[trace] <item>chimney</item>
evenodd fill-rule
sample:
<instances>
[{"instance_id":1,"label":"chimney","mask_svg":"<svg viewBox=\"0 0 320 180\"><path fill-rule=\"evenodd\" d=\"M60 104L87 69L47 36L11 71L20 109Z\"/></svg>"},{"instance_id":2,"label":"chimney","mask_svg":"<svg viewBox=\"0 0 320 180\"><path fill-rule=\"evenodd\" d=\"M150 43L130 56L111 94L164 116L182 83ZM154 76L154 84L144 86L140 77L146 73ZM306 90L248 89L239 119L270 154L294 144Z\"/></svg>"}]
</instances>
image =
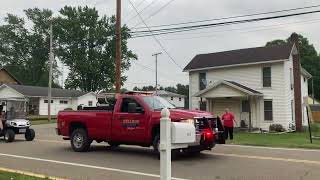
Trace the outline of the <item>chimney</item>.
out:
<instances>
[{"instance_id":1,"label":"chimney","mask_svg":"<svg viewBox=\"0 0 320 180\"><path fill-rule=\"evenodd\" d=\"M302 106L301 87L301 65L300 60L299 45L298 34L294 33L293 33L290 38L291 43L295 45L297 50L296 52L293 52L293 69L294 89L294 103L295 121L296 131L301 132L302 130Z\"/></svg>"}]
</instances>

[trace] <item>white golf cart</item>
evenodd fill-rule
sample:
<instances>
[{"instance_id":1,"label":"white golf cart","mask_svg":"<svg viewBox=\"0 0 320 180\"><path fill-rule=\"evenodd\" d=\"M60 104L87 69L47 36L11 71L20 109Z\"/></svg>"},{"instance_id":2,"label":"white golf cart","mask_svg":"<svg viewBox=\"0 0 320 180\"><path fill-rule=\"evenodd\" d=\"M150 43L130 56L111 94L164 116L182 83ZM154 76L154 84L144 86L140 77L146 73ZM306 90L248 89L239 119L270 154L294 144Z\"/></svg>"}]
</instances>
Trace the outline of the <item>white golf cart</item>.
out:
<instances>
[{"instance_id":1,"label":"white golf cart","mask_svg":"<svg viewBox=\"0 0 320 180\"><path fill-rule=\"evenodd\" d=\"M10 98L6 98L4 99L0 99L0 104L2 107L2 112L0 113L3 113L4 117L2 121L4 129L0 132L0 137L4 137L5 142L9 143L14 141L16 133L17 134L24 134L27 141L32 141L35 137L35 132L34 130L30 128L31 124L29 120L26 119L27 112L26 103L27 103L25 99Z\"/></svg>"}]
</instances>

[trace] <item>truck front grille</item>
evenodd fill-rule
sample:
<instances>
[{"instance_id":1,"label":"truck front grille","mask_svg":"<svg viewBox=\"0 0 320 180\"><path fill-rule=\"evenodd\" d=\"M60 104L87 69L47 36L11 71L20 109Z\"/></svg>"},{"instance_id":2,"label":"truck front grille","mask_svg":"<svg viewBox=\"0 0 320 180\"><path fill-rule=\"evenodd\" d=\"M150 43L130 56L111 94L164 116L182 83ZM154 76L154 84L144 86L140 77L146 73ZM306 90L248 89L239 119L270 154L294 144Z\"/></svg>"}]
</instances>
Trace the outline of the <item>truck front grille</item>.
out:
<instances>
[{"instance_id":1,"label":"truck front grille","mask_svg":"<svg viewBox=\"0 0 320 180\"><path fill-rule=\"evenodd\" d=\"M209 118L197 118L199 119L195 119L195 124L196 132L199 133L205 129L207 129L211 127L210 124L211 119Z\"/></svg>"}]
</instances>

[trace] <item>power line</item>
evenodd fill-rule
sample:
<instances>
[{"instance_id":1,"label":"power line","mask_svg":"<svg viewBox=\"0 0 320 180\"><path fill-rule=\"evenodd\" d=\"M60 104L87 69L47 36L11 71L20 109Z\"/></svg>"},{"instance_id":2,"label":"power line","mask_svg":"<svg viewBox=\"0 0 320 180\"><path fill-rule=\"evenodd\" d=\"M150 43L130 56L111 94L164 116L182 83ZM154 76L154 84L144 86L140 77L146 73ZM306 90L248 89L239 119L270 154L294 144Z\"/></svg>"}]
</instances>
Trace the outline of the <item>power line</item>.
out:
<instances>
[{"instance_id":1,"label":"power line","mask_svg":"<svg viewBox=\"0 0 320 180\"><path fill-rule=\"evenodd\" d=\"M170 1L166 3L166 4L161 7L156 11L152 14L148 16L148 17L144 19L145 22L160 12L174 1L176 0L170 0ZM133 29L141 24L143 22L139 22L141 23L138 23L131 28Z\"/></svg>"},{"instance_id":2,"label":"power line","mask_svg":"<svg viewBox=\"0 0 320 180\"><path fill-rule=\"evenodd\" d=\"M320 19L311 19L313 20L304 21L300 21L288 23L277 24L275 25L263 26L251 28L243 28L233 29L217 31L212 32L208 35L198 36L182 38L162 39L165 40L180 40L191 39L208 38L216 36L219 36L216 34L211 34L214 33L220 33L232 31L244 30L249 29L253 29L248 31L242 31L238 33L246 33L260 31L274 29L278 29L276 28L282 27L286 25L299 24L307 24L318 23L320 20ZM205 34L203 33L189 33L187 34L184 35L201 34ZM262 28L260 27L265 27L267 28L257 29L255 28ZM180 33L179 35L181 35Z\"/></svg>"},{"instance_id":3,"label":"power line","mask_svg":"<svg viewBox=\"0 0 320 180\"><path fill-rule=\"evenodd\" d=\"M198 23L214 21L223 20L239 18L254 16L270 14L276 13L287 12L299 10L320 7L320 5L315 5L311 6L308 6L296 8L286 9L282 10L272 11L260 13L256 13L243 15L233 16L218 18L203 20L195 21L191 21L179 23L167 24L152 26L148 26L151 28L159 27L163 27L179 25L189 24ZM135 29L143 29L146 27L135 27L137 28L132 28Z\"/></svg>"},{"instance_id":4,"label":"power line","mask_svg":"<svg viewBox=\"0 0 320 180\"><path fill-rule=\"evenodd\" d=\"M153 35L152 37L154 38L154 39L159 45L163 51L164 51L174 64L182 70L183 69L173 58L168 52L166 49L158 39ZM136 8L131 1L132 0L129 0L130 3L135 10L137 14L146 27L147 27L151 34L153 34L148 26L145 22L140 14Z\"/></svg>"},{"instance_id":5,"label":"power line","mask_svg":"<svg viewBox=\"0 0 320 180\"><path fill-rule=\"evenodd\" d=\"M132 38L143 37L154 35L159 35L177 33L179 32L192 31L196 30L209 28L214 27L218 27L236 24L241 24L245 23L262 21L266 20L277 19L288 17L298 16L303 15L309 14L318 13L320 12L320 10L314 10L316 11L312 11L297 13L282 15L266 17L250 19L232 21L216 23L198 25L194 26L188 26L178 27L172 28L158 29L147 31L138 31L132 32Z\"/></svg>"},{"instance_id":6,"label":"power line","mask_svg":"<svg viewBox=\"0 0 320 180\"><path fill-rule=\"evenodd\" d=\"M139 2L136 7L138 8L139 6L143 4L146 0L143 0ZM127 16L126 14L124 18L130 17L128 16L135 10L130 11L128 14L127 12Z\"/></svg>"},{"instance_id":7,"label":"power line","mask_svg":"<svg viewBox=\"0 0 320 180\"><path fill-rule=\"evenodd\" d=\"M159 0L154 0L152 1L146 6L141 10L140 9L139 14L143 12L145 10L151 6L157 1ZM125 25L126 24L130 21L137 17L138 15L137 13L136 15L125 21ZM130 3L132 3L131 1Z\"/></svg>"}]
</instances>

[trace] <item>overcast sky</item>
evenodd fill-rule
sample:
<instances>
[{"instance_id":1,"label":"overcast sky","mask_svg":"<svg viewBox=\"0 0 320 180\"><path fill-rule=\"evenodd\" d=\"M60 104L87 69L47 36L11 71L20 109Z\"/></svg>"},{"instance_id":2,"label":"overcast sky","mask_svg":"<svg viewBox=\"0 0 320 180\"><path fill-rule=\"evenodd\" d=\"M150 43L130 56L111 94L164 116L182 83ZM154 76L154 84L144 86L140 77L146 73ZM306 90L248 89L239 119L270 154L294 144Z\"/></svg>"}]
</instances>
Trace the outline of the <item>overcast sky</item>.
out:
<instances>
[{"instance_id":1,"label":"overcast sky","mask_svg":"<svg viewBox=\"0 0 320 180\"><path fill-rule=\"evenodd\" d=\"M236 49L264 46L266 42L275 39L284 39L290 36L292 32L300 33L309 39L315 46L318 51L320 50L320 13L317 14L307 15L296 17L252 23L214 28L199 31L185 32L179 34L159 36L158 38L170 54L181 67L185 67L190 60L197 54L215 52ZM294 8L320 4L320 0L195 0L175 0L157 14L146 21L149 26L207 19L249 14ZM152 37L129 39L129 48L133 50L138 56L139 60L133 64L129 71L124 73L129 77L125 87L130 89L135 86L154 85L155 77L155 60L152 54L158 52L163 52L162 50ZM23 15L23 9L36 7L43 8L48 8L56 12L62 7L66 5L77 6L95 6L98 10L100 14L110 15L115 13L115 4L116 0L1 0L0 13L1 17L8 13ZM176 83L188 84L188 75L175 65L165 53L159 56L158 72L159 70L159 84L165 86L178 84ZM140 11L144 8L149 5L141 14L143 18L147 18L152 14L157 11L171 0L131 0ZM136 14L132 8L128 0L122 0L123 7L122 12L123 20L129 27L133 27L141 22L138 16L133 18Z\"/></svg>"}]
</instances>

